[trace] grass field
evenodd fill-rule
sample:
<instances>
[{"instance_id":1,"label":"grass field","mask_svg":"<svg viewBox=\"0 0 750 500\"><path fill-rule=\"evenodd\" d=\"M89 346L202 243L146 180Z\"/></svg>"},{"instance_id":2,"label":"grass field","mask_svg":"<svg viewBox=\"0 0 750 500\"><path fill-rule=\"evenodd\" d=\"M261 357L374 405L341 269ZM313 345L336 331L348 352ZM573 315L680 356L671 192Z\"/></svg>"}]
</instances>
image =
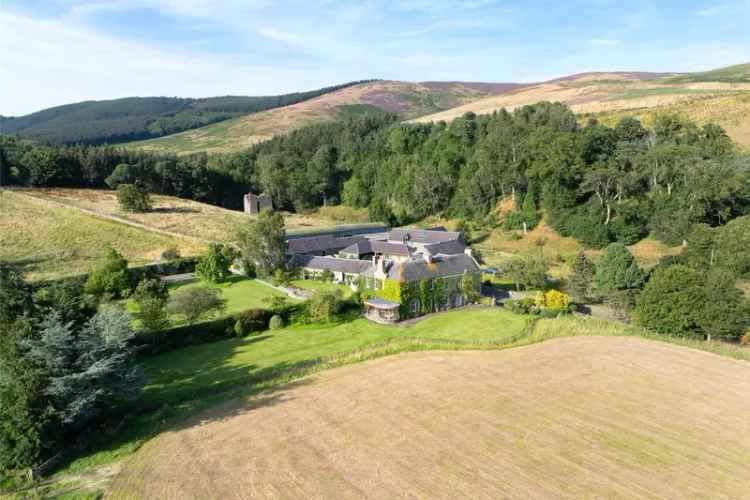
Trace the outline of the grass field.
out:
<instances>
[{"instance_id":1,"label":"grass field","mask_svg":"<svg viewBox=\"0 0 750 500\"><path fill-rule=\"evenodd\" d=\"M260 372L347 351L400 336L437 339L480 340L501 340L518 334L526 324L526 318L497 309L473 309L444 313L428 318L410 327L389 326L381 325L362 319L331 325L294 326L243 339L236 339L190 347L145 360L145 368L150 382L143 397L146 406L170 404L183 401L197 395L210 393Z\"/></svg>"},{"instance_id":2,"label":"grass field","mask_svg":"<svg viewBox=\"0 0 750 500\"><path fill-rule=\"evenodd\" d=\"M158 259L162 251L170 247L177 247L184 256L197 254L203 251L203 245L196 242L162 235L84 214L76 209L52 206L29 199L13 192L1 191L0 196L0 259L9 261L23 269L31 280L56 278L86 272L103 256L109 245L121 252L131 265L147 264Z\"/></svg>"},{"instance_id":3,"label":"grass field","mask_svg":"<svg viewBox=\"0 0 750 500\"><path fill-rule=\"evenodd\" d=\"M201 240L224 241L232 241L236 237L237 229L252 219L244 213L190 200L170 196L152 195L154 208L151 212L139 213L122 212L119 208L115 192L110 190L51 188L20 189L14 189L19 192L42 200L60 203L73 208L79 208L92 211L105 216L115 217L151 228ZM284 213L287 230L313 229L347 223L367 222L367 211L343 206L330 206L308 211L304 213Z\"/></svg>"},{"instance_id":4,"label":"grass field","mask_svg":"<svg viewBox=\"0 0 750 500\"><path fill-rule=\"evenodd\" d=\"M278 385L322 370L407 351L422 350L496 350L542 342L562 337L581 336L638 337L665 342L750 361L750 351L725 344L665 337L646 332L642 329L602 320L569 318L539 320L533 327L525 319L498 309L481 309L471 308L432 316L411 327L387 327L359 320L338 324L288 328L244 339L237 339L191 347L146 360L146 368L151 381L143 401L137 405L146 412L137 411L117 435L102 433L95 448L69 462L60 473L56 485L65 482L73 483L70 489L84 492L105 490L107 478L118 471L120 460L136 451L150 438L161 432L175 429L175 425L198 412L236 398L243 398L262 391L271 398ZM591 362L584 351L578 360L571 360L572 366Z\"/></svg>"},{"instance_id":5,"label":"grass field","mask_svg":"<svg viewBox=\"0 0 750 500\"><path fill-rule=\"evenodd\" d=\"M221 296L226 302L226 308L221 315L230 315L254 308L260 308L265 309L269 307L269 299L274 296L287 297L287 295L259 282L239 277L231 277L226 281L220 284L213 284L205 282L198 282L169 285L170 295L179 290L199 287L214 288L220 290ZM139 307L130 299L127 304L127 309L137 315ZM179 325L182 321L181 317L172 316L170 319L173 325ZM289 301L296 301L290 297Z\"/></svg>"},{"instance_id":6,"label":"grass field","mask_svg":"<svg viewBox=\"0 0 750 500\"><path fill-rule=\"evenodd\" d=\"M127 462L108 490L108 498L176 498L195 497L292 498L400 498L406 493L416 498L743 498L750 483L750 399L750 364L676 346L634 338L579 337L558 339L532 346L498 352L452 352L407 354L328 371L247 400L237 400L217 407L148 443Z\"/></svg>"}]
</instances>

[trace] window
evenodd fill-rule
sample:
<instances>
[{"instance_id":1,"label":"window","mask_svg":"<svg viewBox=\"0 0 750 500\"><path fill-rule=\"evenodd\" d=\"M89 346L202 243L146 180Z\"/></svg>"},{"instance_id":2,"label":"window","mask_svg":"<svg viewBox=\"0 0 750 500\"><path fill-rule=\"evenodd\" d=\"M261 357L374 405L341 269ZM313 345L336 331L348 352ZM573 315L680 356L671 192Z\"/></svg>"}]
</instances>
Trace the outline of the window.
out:
<instances>
[{"instance_id":1,"label":"window","mask_svg":"<svg viewBox=\"0 0 750 500\"><path fill-rule=\"evenodd\" d=\"M420 307L420 303L419 299L416 299L412 300L410 305L410 309L413 314L415 314L419 313Z\"/></svg>"}]
</instances>

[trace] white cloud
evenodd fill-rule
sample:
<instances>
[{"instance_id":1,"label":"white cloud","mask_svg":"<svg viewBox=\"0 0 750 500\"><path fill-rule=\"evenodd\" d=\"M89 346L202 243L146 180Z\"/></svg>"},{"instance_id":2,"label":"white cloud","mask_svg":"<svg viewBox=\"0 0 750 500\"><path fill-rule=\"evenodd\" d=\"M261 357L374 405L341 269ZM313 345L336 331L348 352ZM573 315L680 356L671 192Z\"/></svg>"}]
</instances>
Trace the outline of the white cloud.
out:
<instances>
[{"instance_id":1,"label":"white cloud","mask_svg":"<svg viewBox=\"0 0 750 500\"><path fill-rule=\"evenodd\" d=\"M717 6L710 7L699 10L695 12L697 16L707 17L711 17L720 14L724 11L724 6L717 5Z\"/></svg>"},{"instance_id":2,"label":"white cloud","mask_svg":"<svg viewBox=\"0 0 750 500\"><path fill-rule=\"evenodd\" d=\"M4 68L0 82L0 114L8 116L28 113L48 107L83 100L145 95L190 96L273 94L323 86L335 83L315 67L275 67L245 63L239 56L220 56L191 52L169 52L103 36L53 20L39 20L0 12L0 67Z\"/></svg>"},{"instance_id":3,"label":"white cloud","mask_svg":"<svg viewBox=\"0 0 750 500\"><path fill-rule=\"evenodd\" d=\"M596 38L598 39L591 39L587 42L591 45L596 46L615 46L620 45L621 42L619 40L609 39L602 39Z\"/></svg>"},{"instance_id":4,"label":"white cloud","mask_svg":"<svg viewBox=\"0 0 750 500\"><path fill-rule=\"evenodd\" d=\"M257 30L257 33L264 37L277 41L279 41L293 45L303 45L305 41L304 37L298 34L280 30L270 27L262 27Z\"/></svg>"}]
</instances>

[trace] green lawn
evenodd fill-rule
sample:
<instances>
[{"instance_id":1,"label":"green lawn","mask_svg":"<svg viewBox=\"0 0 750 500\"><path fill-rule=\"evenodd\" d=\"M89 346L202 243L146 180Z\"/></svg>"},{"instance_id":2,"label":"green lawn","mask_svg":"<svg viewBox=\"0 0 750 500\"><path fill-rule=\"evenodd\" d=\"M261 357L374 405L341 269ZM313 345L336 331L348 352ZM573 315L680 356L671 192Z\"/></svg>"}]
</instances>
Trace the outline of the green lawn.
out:
<instances>
[{"instance_id":1,"label":"green lawn","mask_svg":"<svg viewBox=\"0 0 750 500\"><path fill-rule=\"evenodd\" d=\"M220 284L212 284L204 282L191 283L175 285L169 289L171 293L179 289L197 287L208 287L220 289L223 298L227 301L225 311L227 315L240 312L253 308L267 308L269 305L266 300L274 296L278 296L289 297L282 293L264 284L241 277L232 277L225 282Z\"/></svg>"},{"instance_id":2,"label":"green lawn","mask_svg":"<svg viewBox=\"0 0 750 500\"><path fill-rule=\"evenodd\" d=\"M351 296L352 292L351 288L349 286L322 281L314 280L304 280L300 279L298 280L294 280L290 282L291 285L297 287L309 290L318 291L331 291L340 290L342 293L344 298Z\"/></svg>"},{"instance_id":3,"label":"green lawn","mask_svg":"<svg viewBox=\"0 0 750 500\"><path fill-rule=\"evenodd\" d=\"M150 406L176 403L204 394L210 394L250 376L263 374L263 370L278 370L295 363L341 353L400 336L434 339L473 340L496 340L506 339L518 334L526 324L526 318L496 308L480 309L473 308L438 314L409 327L380 325L361 318L356 320L335 325L294 326L243 339L234 339L184 348L157 357L146 359L144 365L149 382L144 395L144 403Z\"/></svg>"},{"instance_id":4,"label":"green lawn","mask_svg":"<svg viewBox=\"0 0 750 500\"><path fill-rule=\"evenodd\" d=\"M170 294L180 289L188 288L203 287L218 288L221 292L221 296L227 301L224 315L229 315L254 308L268 308L269 304L266 300L274 296L286 297L291 301L296 301L285 294L259 282L241 277L232 277L222 284L211 284L202 281L176 284L169 287ZM127 309L137 315L138 308L131 298L127 304ZM174 325L180 325L183 319L179 317L173 316L169 318Z\"/></svg>"}]
</instances>

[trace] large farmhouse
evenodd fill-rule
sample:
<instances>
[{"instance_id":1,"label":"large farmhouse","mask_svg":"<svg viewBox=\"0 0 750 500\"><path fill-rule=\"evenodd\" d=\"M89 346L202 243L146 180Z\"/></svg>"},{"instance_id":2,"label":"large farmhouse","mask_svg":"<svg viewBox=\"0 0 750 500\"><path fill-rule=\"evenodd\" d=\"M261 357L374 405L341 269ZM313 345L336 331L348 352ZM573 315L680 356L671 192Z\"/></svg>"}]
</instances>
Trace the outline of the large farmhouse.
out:
<instances>
[{"instance_id":1,"label":"large farmhouse","mask_svg":"<svg viewBox=\"0 0 750 500\"><path fill-rule=\"evenodd\" d=\"M327 273L336 281L370 293L371 297L365 301L365 315L372 320L388 323L436 311L459 307L475 301L479 295L481 284L481 271L469 248L462 241L459 233L437 228L432 230L412 229L397 229L385 232L337 237L331 234L288 240L289 267L299 269L304 278L315 278Z\"/></svg>"}]
</instances>

